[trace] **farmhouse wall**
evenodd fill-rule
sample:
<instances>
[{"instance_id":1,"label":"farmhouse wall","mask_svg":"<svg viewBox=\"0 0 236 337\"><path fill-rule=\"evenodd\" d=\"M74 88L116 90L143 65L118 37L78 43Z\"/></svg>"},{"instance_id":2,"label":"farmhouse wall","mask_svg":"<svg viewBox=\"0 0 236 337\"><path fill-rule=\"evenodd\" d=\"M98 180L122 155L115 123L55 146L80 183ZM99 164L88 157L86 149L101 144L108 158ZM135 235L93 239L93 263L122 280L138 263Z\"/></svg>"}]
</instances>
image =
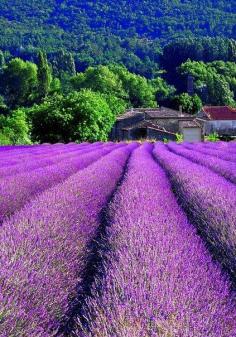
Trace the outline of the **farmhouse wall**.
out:
<instances>
[{"instance_id":1,"label":"farmhouse wall","mask_svg":"<svg viewBox=\"0 0 236 337\"><path fill-rule=\"evenodd\" d=\"M236 136L236 120L217 120L213 121L207 121L205 124L205 131L206 135L208 135L215 132L219 134L219 135L223 135Z\"/></svg>"},{"instance_id":2,"label":"farmhouse wall","mask_svg":"<svg viewBox=\"0 0 236 337\"><path fill-rule=\"evenodd\" d=\"M171 118L167 119L162 119L154 118L156 119L151 119L151 122L159 126L164 128L173 133L178 133L179 131L179 119L176 118L176 119Z\"/></svg>"},{"instance_id":3,"label":"farmhouse wall","mask_svg":"<svg viewBox=\"0 0 236 337\"><path fill-rule=\"evenodd\" d=\"M128 118L120 119L117 120L111 132L111 139L114 140L120 140L124 139L123 130L121 129L129 127L138 123L144 120L145 118L145 114L143 113L137 113L139 114L135 114L135 115Z\"/></svg>"},{"instance_id":4,"label":"farmhouse wall","mask_svg":"<svg viewBox=\"0 0 236 337\"><path fill-rule=\"evenodd\" d=\"M196 128L192 127L194 128L183 128L183 138L185 142L198 142L202 141L202 133L201 128Z\"/></svg>"},{"instance_id":5,"label":"farmhouse wall","mask_svg":"<svg viewBox=\"0 0 236 337\"><path fill-rule=\"evenodd\" d=\"M156 129L148 128L147 131L147 138L152 139L163 141L165 139L167 139L173 141L177 140L175 135L170 133L157 130Z\"/></svg>"}]
</instances>

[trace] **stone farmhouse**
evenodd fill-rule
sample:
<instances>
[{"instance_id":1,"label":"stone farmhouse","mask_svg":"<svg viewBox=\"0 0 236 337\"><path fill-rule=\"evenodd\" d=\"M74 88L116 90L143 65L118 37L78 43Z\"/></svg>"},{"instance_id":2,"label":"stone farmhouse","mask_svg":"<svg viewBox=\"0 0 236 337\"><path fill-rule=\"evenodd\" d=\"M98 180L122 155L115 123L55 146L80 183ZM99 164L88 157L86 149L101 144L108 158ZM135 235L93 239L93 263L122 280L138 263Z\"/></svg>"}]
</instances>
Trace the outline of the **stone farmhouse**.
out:
<instances>
[{"instance_id":1,"label":"stone farmhouse","mask_svg":"<svg viewBox=\"0 0 236 337\"><path fill-rule=\"evenodd\" d=\"M204 106L197 116L197 121L202 125L205 135L211 134L215 132L222 137L236 137L236 109L228 106Z\"/></svg>"},{"instance_id":2,"label":"stone farmhouse","mask_svg":"<svg viewBox=\"0 0 236 337\"><path fill-rule=\"evenodd\" d=\"M163 107L152 109L132 109L127 111L122 115L118 117L113 127L110 137L113 141L148 139L163 140L165 139L170 140L176 140L176 133L183 134L184 140L193 142L202 140L202 129L201 124L197 121L195 116L189 114L183 113L181 107L179 111Z\"/></svg>"}]
</instances>

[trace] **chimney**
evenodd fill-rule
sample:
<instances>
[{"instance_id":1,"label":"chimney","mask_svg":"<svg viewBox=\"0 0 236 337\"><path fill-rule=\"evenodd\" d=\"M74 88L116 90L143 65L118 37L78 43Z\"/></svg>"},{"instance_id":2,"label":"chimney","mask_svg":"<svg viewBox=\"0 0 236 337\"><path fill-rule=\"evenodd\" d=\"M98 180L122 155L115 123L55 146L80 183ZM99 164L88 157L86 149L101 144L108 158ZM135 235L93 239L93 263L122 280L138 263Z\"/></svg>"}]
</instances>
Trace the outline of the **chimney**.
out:
<instances>
[{"instance_id":1,"label":"chimney","mask_svg":"<svg viewBox=\"0 0 236 337\"><path fill-rule=\"evenodd\" d=\"M183 117L183 108L181 104L179 107L179 116L182 117Z\"/></svg>"}]
</instances>

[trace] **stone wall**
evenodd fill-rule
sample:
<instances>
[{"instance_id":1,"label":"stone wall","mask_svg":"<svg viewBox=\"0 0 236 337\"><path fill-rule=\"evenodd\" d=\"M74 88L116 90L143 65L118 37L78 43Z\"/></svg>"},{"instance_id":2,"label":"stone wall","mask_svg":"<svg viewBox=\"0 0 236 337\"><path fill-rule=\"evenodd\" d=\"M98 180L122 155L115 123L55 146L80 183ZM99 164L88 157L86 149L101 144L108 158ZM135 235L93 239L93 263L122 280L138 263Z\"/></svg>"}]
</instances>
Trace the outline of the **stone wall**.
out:
<instances>
[{"instance_id":1,"label":"stone wall","mask_svg":"<svg viewBox=\"0 0 236 337\"><path fill-rule=\"evenodd\" d=\"M111 136L111 140L123 140L123 138L124 138L122 129L125 128L127 128L140 122L144 120L145 118L145 114L143 113L137 113L137 114L131 117L122 119L118 119L112 129Z\"/></svg>"},{"instance_id":2,"label":"stone wall","mask_svg":"<svg viewBox=\"0 0 236 337\"><path fill-rule=\"evenodd\" d=\"M169 133L154 129L150 128L148 128L147 131L147 138L149 139L153 139L163 141L164 139L168 139L169 140L174 141L176 140L176 136L173 134Z\"/></svg>"},{"instance_id":3,"label":"stone wall","mask_svg":"<svg viewBox=\"0 0 236 337\"><path fill-rule=\"evenodd\" d=\"M209 121L205 122L205 134L208 135L215 132L219 134L219 135L236 136L236 120L219 120L215 121Z\"/></svg>"},{"instance_id":4,"label":"stone wall","mask_svg":"<svg viewBox=\"0 0 236 337\"><path fill-rule=\"evenodd\" d=\"M164 128L168 131L172 133L180 133L179 123L181 120L185 121L190 119L170 118L165 118L161 119L155 118L153 118L149 120L151 121L151 122L159 126ZM195 118L193 118L189 120L193 120Z\"/></svg>"}]
</instances>

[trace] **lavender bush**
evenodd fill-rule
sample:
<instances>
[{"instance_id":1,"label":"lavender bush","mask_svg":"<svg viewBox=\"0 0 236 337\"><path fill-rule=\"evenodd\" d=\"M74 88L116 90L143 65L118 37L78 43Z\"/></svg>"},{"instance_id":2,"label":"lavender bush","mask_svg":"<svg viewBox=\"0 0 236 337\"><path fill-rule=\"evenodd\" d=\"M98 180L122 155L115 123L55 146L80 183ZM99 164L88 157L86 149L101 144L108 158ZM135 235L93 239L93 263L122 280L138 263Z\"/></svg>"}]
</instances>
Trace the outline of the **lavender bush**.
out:
<instances>
[{"instance_id":1,"label":"lavender bush","mask_svg":"<svg viewBox=\"0 0 236 337\"><path fill-rule=\"evenodd\" d=\"M4 223L0 233L0 254L1 260L0 273L0 297L1 301L0 316L1 321L0 328L1 337L24 337L54 336L62 317L66 314L70 300L76 296L76 285L80 282L81 272L86 261L87 245L94 236L100 224L99 213L114 189L123 172L129 153L138 145L132 144L119 149L113 145L114 150L82 171L75 174L64 182L49 190L44 192ZM97 150L97 160L101 155L101 150Z\"/></svg>"},{"instance_id":2,"label":"lavender bush","mask_svg":"<svg viewBox=\"0 0 236 337\"><path fill-rule=\"evenodd\" d=\"M85 337L158 337L162 336L169 337L175 336L182 337L232 337L236 335L236 305L230 293L229 284L218 265L213 262L209 254L194 228L187 220L185 215L178 205L166 175L152 158L152 145L145 145L133 152L128 167L128 172L110 207L110 216L112 220L107 232L108 239L111 247L105 263L105 276L101 279L97 278L93 288L92 297L88 298L83 315L86 319L87 323L78 319L77 327L70 336ZM175 155L169 154L173 157L170 166L179 160ZM166 149L161 157L165 157Z\"/></svg>"},{"instance_id":3,"label":"lavender bush","mask_svg":"<svg viewBox=\"0 0 236 337\"><path fill-rule=\"evenodd\" d=\"M123 144L119 144L117 145L102 145L104 146L96 145L100 148L93 147L91 153L84 152L86 153L80 152L80 155L76 155L59 163L36 169L32 171L20 173L0 180L0 224L4 219L4 218L12 214L26 204L31 198L49 188L61 182L79 170L83 169L104 155L110 152L117 147L123 146Z\"/></svg>"},{"instance_id":4,"label":"lavender bush","mask_svg":"<svg viewBox=\"0 0 236 337\"><path fill-rule=\"evenodd\" d=\"M24 157L24 160L20 159L19 162L12 165L12 161L4 160L4 165L0 167L0 178L8 176L17 174L21 172L27 171L27 172L31 171L40 167L46 167L46 166L58 163L63 160L67 159L69 161L72 156L74 157L79 155L81 151L85 151L86 148L88 150L92 149L92 145L90 146L83 146L81 147L76 145L73 147L66 147L60 152L53 150L53 149L46 154L39 155L41 156L36 159L34 155L28 158Z\"/></svg>"},{"instance_id":5,"label":"lavender bush","mask_svg":"<svg viewBox=\"0 0 236 337\"><path fill-rule=\"evenodd\" d=\"M169 176L177 196L186 211L193 220L202 234L213 254L227 270L231 275L235 283L236 281L236 208L236 186L207 168L196 164L186 159L171 152L163 145L157 145L154 151L154 155L158 161L162 164Z\"/></svg>"},{"instance_id":6,"label":"lavender bush","mask_svg":"<svg viewBox=\"0 0 236 337\"><path fill-rule=\"evenodd\" d=\"M198 164L204 165L205 166L215 172L223 176L227 179L233 183L236 183L236 163L228 161L209 155L201 153L197 151L187 149L174 143L170 143L172 144L168 144L168 148L176 154L177 154L186 158Z\"/></svg>"},{"instance_id":7,"label":"lavender bush","mask_svg":"<svg viewBox=\"0 0 236 337\"><path fill-rule=\"evenodd\" d=\"M229 161L236 162L236 153L230 153L220 148L216 148L205 146L204 143L194 144L184 143L180 144L186 149L196 151L201 153L204 154L216 157L223 160Z\"/></svg>"},{"instance_id":8,"label":"lavender bush","mask_svg":"<svg viewBox=\"0 0 236 337\"><path fill-rule=\"evenodd\" d=\"M65 145L56 147L55 145L51 146L47 146L46 148L43 146L38 147L37 150L33 147L27 150L28 151L23 151L20 149L17 151L9 151L6 153L0 153L0 163L1 163L0 167L2 168L6 168L7 166L18 165L24 163L26 163L31 160L42 160L46 158L58 155L65 154L68 152L73 151L71 152L88 147L91 145L79 144L81 145Z\"/></svg>"}]
</instances>

